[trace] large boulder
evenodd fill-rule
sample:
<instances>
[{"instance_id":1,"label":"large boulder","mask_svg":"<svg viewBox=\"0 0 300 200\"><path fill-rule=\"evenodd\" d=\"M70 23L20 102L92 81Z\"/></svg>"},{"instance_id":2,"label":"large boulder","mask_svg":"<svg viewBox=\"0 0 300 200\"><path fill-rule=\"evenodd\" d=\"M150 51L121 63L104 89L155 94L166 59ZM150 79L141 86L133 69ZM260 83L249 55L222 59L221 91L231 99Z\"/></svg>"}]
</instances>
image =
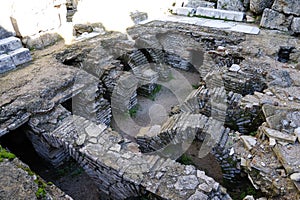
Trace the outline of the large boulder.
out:
<instances>
[{"instance_id":1,"label":"large boulder","mask_svg":"<svg viewBox=\"0 0 300 200\"><path fill-rule=\"evenodd\" d=\"M244 11L246 10L242 1L240 0L218 0L217 5L217 9L229 10L238 11Z\"/></svg>"},{"instance_id":2,"label":"large boulder","mask_svg":"<svg viewBox=\"0 0 300 200\"><path fill-rule=\"evenodd\" d=\"M263 12L265 8L271 8L272 4L273 4L274 0L250 0L250 10L255 13L258 14L264 13Z\"/></svg>"},{"instance_id":3,"label":"large boulder","mask_svg":"<svg viewBox=\"0 0 300 200\"><path fill-rule=\"evenodd\" d=\"M289 28L291 24L293 18L292 16L288 17L287 17L283 14L278 12L271 9L266 8L263 13L262 18L260 24L263 27L267 28L280 30L284 31L288 31Z\"/></svg>"},{"instance_id":4,"label":"large boulder","mask_svg":"<svg viewBox=\"0 0 300 200\"><path fill-rule=\"evenodd\" d=\"M300 16L300 0L275 0L274 5L273 3L272 9L277 11L282 12L286 14L292 14L298 16Z\"/></svg>"}]
</instances>

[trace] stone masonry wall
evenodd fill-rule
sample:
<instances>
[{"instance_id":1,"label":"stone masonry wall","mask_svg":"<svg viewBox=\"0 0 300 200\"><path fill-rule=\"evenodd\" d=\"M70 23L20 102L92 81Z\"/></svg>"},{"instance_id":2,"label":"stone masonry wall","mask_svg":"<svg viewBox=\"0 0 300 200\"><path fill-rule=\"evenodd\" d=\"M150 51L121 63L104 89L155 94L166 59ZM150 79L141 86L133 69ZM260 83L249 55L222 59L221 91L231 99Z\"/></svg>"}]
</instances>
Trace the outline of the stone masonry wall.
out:
<instances>
[{"instance_id":1,"label":"stone masonry wall","mask_svg":"<svg viewBox=\"0 0 300 200\"><path fill-rule=\"evenodd\" d=\"M300 32L300 2L297 0L275 0L273 4L271 9L265 9L263 13L260 25L267 28L280 30L283 31L289 31L293 34L299 34Z\"/></svg>"},{"instance_id":2,"label":"stone masonry wall","mask_svg":"<svg viewBox=\"0 0 300 200\"><path fill-rule=\"evenodd\" d=\"M97 125L80 117L73 115L65 119L63 124L52 132L46 133L48 138L55 144L63 146L75 160L77 160L86 171L95 181L101 191L105 192L114 199L124 199L129 197L142 195L146 192L152 193L152 199L207 199L218 198L224 200L230 198L222 186L211 178L206 176L203 171L197 170L191 166L184 166L172 160L153 155L144 155L139 152L137 145L121 137L118 133L113 131L104 125Z\"/></svg>"}]
</instances>

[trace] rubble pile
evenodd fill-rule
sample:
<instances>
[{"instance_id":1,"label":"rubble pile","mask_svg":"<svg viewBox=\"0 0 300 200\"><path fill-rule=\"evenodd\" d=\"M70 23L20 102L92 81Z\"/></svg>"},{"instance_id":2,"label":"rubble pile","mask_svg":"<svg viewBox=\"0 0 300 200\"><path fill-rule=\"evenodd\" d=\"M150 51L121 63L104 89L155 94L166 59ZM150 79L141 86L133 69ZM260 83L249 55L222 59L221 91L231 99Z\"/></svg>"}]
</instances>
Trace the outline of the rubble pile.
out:
<instances>
[{"instance_id":1,"label":"rubble pile","mask_svg":"<svg viewBox=\"0 0 300 200\"><path fill-rule=\"evenodd\" d=\"M248 174L251 181L255 188L260 189L265 193L276 198L280 196L285 199L292 198L299 198L299 180L295 178L299 172L299 161L298 157L299 149L299 141L297 141L297 128L299 125L299 109L280 108L268 105L264 105L263 108L264 113L267 122L262 124L257 131L256 137L250 136L240 136L240 141L234 145L235 151L241 161L241 165Z\"/></svg>"}]
</instances>

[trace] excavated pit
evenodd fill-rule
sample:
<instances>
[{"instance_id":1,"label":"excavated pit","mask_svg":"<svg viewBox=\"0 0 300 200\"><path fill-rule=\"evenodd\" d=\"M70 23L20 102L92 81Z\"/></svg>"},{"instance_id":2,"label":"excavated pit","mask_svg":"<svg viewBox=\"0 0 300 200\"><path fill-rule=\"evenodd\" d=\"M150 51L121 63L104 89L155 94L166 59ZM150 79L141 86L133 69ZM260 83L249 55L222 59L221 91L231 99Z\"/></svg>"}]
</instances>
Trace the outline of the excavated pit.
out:
<instances>
[{"instance_id":1,"label":"excavated pit","mask_svg":"<svg viewBox=\"0 0 300 200\"><path fill-rule=\"evenodd\" d=\"M140 66L148 65L152 66L161 63L166 63L185 78L195 90L205 83L204 77L199 72L199 66L203 66L204 56L203 52L196 49L189 49L191 60L190 62L173 53L158 50L159 54L165 55L159 59L153 56L153 49L144 48L128 52L116 59L120 61L120 69L131 73ZM229 163L221 157L225 155L218 155L217 150L200 159L197 155L202 144L203 140L195 140L187 151L177 160L184 164L191 164L202 170L219 182L226 185L230 194L236 197L242 193L246 194L247 192L255 190L245 174L241 173L239 169L236 169L236 161ZM154 85L153 88L160 88L156 94L151 93L156 89L149 90L151 92L145 95L145 88L150 89L149 85L144 85L141 91L141 87L136 89L137 95L137 104L133 104L128 112L133 121L140 126L137 128L130 126L126 127L127 131L135 134L130 136L125 135L125 138L136 141L133 135L137 134L140 127L157 124L162 125L175 106L179 104L172 92L166 88L159 85ZM262 115L261 108L257 108L252 111L240 109L238 104L232 103L227 109L227 113L225 123L225 127L229 127L232 131L239 131L248 134L256 130L265 120ZM246 74L241 74L239 78L242 79L247 75L252 75L246 81L244 85L235 86L236 82L232 85L231 78L237 74L230 72L223 76L224 85L230 102L234 99L232 95L228 94L233 89L237 94L241 95L236 102L243 96L254 93L255 91L260 92L267 88L263 78L250 69ZM234 55L224 56L215 55L210 58L220 67L227 66L234 64L240 64L245 58ZM64 60L63 63L77 66L82 66L82 58L87 56L80 54L80 58L73 57L69 60ZM105 75L99 78L104 82L106 89L104 97L111 102L112 91L106 83L107 79ZM111 125L113 129L121 133L126 134L119 128L117 123L113 119ZM200 109L199 113L210 116L210 112L205 109ZM151 108L159 110L156 114L160 116L151 115ZM62 106L69 108L70 102L65 102ZM210 42L206 45L212 45L207 49L213 49L215 45ZM59 57L64 57L61 52ZM226 170L230 169L229 174ZM230 173L233 169L234 173ZM261 193L255 192L259 195Z\"/></svg>"}]
</instances>

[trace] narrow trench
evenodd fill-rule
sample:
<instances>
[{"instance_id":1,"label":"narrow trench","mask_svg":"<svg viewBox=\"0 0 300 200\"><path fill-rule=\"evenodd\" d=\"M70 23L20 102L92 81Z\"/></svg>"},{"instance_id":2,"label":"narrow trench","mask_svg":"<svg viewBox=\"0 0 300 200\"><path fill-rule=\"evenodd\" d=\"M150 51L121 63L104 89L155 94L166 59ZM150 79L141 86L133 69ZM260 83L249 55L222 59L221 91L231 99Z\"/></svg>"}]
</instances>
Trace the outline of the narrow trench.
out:
<instances>
[{"instance_id":1,"label":"narrow trench","mask_svg":"<svg viewBox=\"0 0 300 200\"><path fill-rule=\"evenodd\" d=\"M16 155L19 159L30 167L30 169L38 175L47 182L51 182L75 200L87 200L85 199L93 200L106 199L98 190L94 183L79 165L71 158L62 165L56 168L49 164L40 157L36 152L32 144L25 134L26 125L24 125L19 128L15 130L8 133L0 138L0 145Z\"/></svg>"}]
</instances>

